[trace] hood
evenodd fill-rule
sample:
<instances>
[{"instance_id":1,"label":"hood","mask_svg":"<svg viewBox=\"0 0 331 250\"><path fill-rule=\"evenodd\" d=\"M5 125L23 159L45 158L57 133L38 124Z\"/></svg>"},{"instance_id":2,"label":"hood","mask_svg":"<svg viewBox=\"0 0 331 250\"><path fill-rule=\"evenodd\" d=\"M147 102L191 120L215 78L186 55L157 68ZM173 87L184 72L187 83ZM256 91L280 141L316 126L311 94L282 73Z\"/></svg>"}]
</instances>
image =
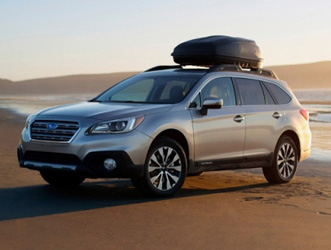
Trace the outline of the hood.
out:
<instances>
[{"instance_id":1,"label":"hood","mask_svg":"<svg viewBox=\"0 0 331 250\"><path fill-rule=\"evenodd\" d=\"M122 118L135 116L140 115L147 115L153 113L165 112L170 110L174 106L171 104L147 104L121 103L99 102L83 102L81 103L71 104L67 105L59 106L47 109L42 111L38 113L38 116L61 116L80 117L91 118L101 120L106 120Z\"/></svg>"}]
</instances>

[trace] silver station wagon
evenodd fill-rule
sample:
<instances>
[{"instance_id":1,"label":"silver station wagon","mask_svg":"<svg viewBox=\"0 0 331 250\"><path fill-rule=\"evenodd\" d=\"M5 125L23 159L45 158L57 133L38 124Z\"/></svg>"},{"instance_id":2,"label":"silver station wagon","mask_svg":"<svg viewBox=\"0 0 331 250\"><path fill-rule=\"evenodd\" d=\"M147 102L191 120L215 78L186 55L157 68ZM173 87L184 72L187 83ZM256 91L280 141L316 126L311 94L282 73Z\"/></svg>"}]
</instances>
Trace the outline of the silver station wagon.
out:
<instances>
[{"instance_id":1,"label":"silver station wagon","mask_svg":"<svg viewBox=\"0 0 331 250\"><path fill-rule=\"evenodd\" d=\"M187 175L197 175L206 171L252 168L262 168L264 176L271 183L280 183L289 182L295 175L298 162L307 158L310 154L311 138L308 113L300 104L286 82L277 79L276 75L271 71L259 68L243 69L240 65L228 64L221 64L205 68L185 68L180 65L170 66L159 66L136 75L117 84L90 101L46 109L28 117L22 133L21 143L18 147L18 159L21 167L40 171L42 177L51 185L61 187L72 187L83 182L85 178L106 178L110 177L131 178L134 186L150 194L158 196L167 196L175 194L182 186Z\"/></svg>"}]
</instances>

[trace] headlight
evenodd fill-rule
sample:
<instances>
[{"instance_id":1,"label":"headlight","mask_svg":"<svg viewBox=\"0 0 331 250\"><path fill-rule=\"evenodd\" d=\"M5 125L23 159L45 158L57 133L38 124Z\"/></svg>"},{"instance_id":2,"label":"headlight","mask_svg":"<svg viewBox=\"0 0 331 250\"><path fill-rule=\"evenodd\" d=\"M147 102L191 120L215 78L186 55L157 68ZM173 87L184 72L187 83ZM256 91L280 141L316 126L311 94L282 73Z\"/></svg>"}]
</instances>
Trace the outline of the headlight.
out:
<instances>
[{"instance_id":1,"label":"headlight","mask_svg":"<svg viewBox=\"0 0 331 250\"><path fill-rule=\"evenodd\" d=\"M25 125L25 129L28 129L33 116L34 115L29 115L26 120Z\"/></svg>"},{"instance_id":2,"label":"headlight","mask_svg":"<svg viewBox=\"0 0 331 250\"><path fill-rule=\"evenodd\" d=\"M92 126L87 132L89 134L95 134L116 133L124 133L129 132L136 128L143 120L145 116L140 116L138 117L134 117L122 119L115 120L104 122L98 123Z\"/></svg>"}]
</instances>

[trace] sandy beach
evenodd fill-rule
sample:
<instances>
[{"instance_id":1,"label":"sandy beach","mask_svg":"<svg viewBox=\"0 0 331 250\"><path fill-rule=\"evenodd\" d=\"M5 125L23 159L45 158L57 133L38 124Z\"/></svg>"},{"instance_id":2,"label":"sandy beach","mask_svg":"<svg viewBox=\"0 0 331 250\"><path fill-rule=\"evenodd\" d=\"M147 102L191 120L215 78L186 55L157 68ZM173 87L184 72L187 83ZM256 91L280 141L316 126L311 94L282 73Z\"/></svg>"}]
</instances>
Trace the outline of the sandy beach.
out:
<instances>
[{"instance_id":1,"label":"sandy beach","mask_svg":"<svg viewBox=\"0 0 331 250\"><path fill-rule=\"evenodd\" d=\"M2 135L0 146L0 233L1 249L156 249L240 249L331 249L331 174L329 162L308 160L301 163L296 177L291 183L280 185L268 185L260 170L211 172L198 177L188 177L183 188L176 197L167 199L147 199L134 189L129 180L115 179L89 180L79 187L70 191L53 189L42 180L38 172L22 169L17 165L16 150L21 130L24 125L24 117L0 109L0 131ZM320 128L313 125L311 130L324 131L329 134L329 127Z\"/></svg>"},{"instance_id":2,"label":"sandy beach","mask_svg":"<svg viewBox=\"0 0 331 250\"><path fill-rule=\"evenodd\" d=\"M278 67L277 72L282 77L296 80L290 82L297 96L311 113L312 147L311 156L299 165L295 179L288 184L278 185L271 185L267 183L260 169L231 171L209 172L197 177L188 177L182 189L175 197L166 199L148 199L133 188L130 180L122 179L109 179L87 180L78 188L71 190L61 190L55 189L45 183L38 172L20 168L16 158L16 149L25 120L27 115L45 107L87 100L122 78L129 77L132 73L109 74L90 76L74 76L40 79L18 82L3 81L0 85L0 131L1 135L0 148L0 249L156 249L293 249L331 249L331 90L325 77L320 79L313 89L306 90L309 80L305 79L305 85L299 85L302 69L308 65L293 66L289 75L287 67ZM313 65L315 70L320 70L320 64Z\"/></svg>"},{"instance_id":3,"label":"sandy beach","mask_svg":"<svg viewBox=\"0 0 331 250\"><path fill-rule=\"evenodd\" d=\"M47 1L0 1L0 250L238 250L331 250L331 51L330 47L331 1L198 1ZM85 179L79 186L64 188L56 185L76 184L85 176L61 176L55 169L66 171L74 170L89 176L127 176L144 171L144 186L166 195L178 190L173 197L159 198L150 197L133 187L132 179L116 178ZM270 184L266 179L261 168L238 169L206 172L184 178L185 174L208 169L260 166L276 155L271 162L277 163L282 177L265 170L269 182L292 180L288 183ZM45 181L39 171L20 167L17 155L18 145L23 166L42 170ZM312 133L311 152L307 159L309 145L307 123ZM295 159L307 158L298 164L294 175ZM141 186L139 179L133 179L137 187ZM186 171L194 163L196 168Z\"/></svg>"}]
</instances>

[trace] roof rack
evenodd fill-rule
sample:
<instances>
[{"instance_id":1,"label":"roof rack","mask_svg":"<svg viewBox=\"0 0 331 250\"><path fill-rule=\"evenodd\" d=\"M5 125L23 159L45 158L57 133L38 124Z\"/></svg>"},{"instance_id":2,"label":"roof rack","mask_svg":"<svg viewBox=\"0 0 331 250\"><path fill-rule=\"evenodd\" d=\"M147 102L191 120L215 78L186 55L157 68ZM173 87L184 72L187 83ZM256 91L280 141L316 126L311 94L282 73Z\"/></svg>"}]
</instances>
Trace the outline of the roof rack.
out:
<instances>
[{"instance_id":1,"label":"roof rack","mask_svg":"<svg viewBox=\"0 0 331 250\"><path fill-rule=\"evenodd\" d=\"M208 72L228 71L234 71L248 73L260 75L273 78L276 79L278 79L277 75L271 70L258 68L256 69L252 68L249 70L243 70L243 69L240 65L230 64L223 64L221 65L216 65L210 68Z\"/></svg>"},{"instance_id":2,"label":"roof rack","mask_svg":"<svg viewBox=\"0 0 331 250\"><path fill-rule=\"evenodd\" d=\"M256 69L253 68L249 69L243 69L240 65L232 64L220 64L222 65L217 65L209 67L208 73L212 72L229 71L233 71L247 73L259 75L276 79L278 79L277 75L271 70L258 68ZM171 69L183 69L181 65L161 65L150 68L144 72L149 72L153 71Z\"/></svg>"},{"instance_id":3,"label":"roof rack","mask_svg":"<svg viewBox=\"0 0 331 250\"><path fill-rule=\"evenodd\" d=\"M210 72L227 71L236 71L240 72L243 71L242 67L240 65L230 64L223 64L221 65L217 65L210 67L211 68L207 71Z\"/></svg>"},{"instance_id":4,"label":"roof rack","mask_svg":"<svg viewBox=\"0 0 331 250\"><path fill-rule=\"evenodd\" d=\"M254 71L253 69L252 73L254 73L268 77L275 78L275 79L279 79L275 72L273 70L265 69L257 69Z\"/></svg>"},{"instance_id":5,"label":"roof rack","mask_svg":"<svg viewBox=\"0 0 331 250\"><path fill-rule=\"evenodd\" d=\"M173 69L182 69L182 66L180 65L158 65L160 66L156 66L149 69L144 72L147 72L160 70Z\"/></svg>"}]
</instances>

